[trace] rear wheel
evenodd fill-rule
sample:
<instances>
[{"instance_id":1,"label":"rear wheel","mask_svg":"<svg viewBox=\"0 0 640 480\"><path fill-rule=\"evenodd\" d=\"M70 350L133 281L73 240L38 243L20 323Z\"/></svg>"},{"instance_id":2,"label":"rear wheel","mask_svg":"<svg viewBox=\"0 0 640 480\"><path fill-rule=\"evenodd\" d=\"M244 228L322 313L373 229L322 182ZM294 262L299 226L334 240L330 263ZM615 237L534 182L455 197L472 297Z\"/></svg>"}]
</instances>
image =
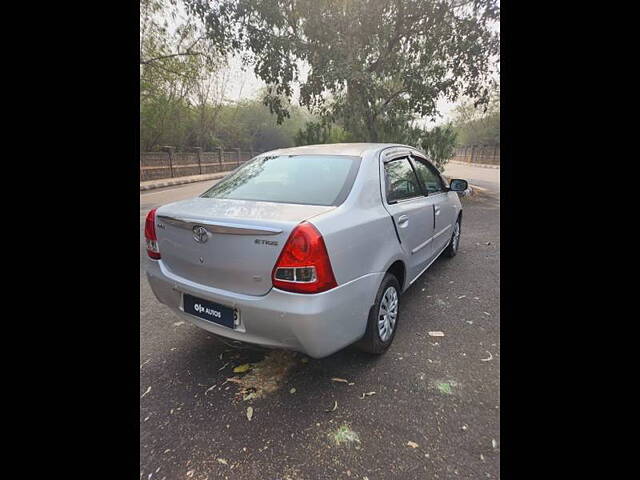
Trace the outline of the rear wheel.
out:
<instances>
[{"instance_id":1,"label":"rear wheel","mask_svg":"<svg viewBox=\"0 0 640 480\"><path fill-rule=\"evenodd\" d=\"M398 281L394 275L387 273L383 279L376 296L376 300L369 313L366 332L363 338L358 342L357 346L363 351L374 354L382 354L388 349L394 339L397 328L399 316L399 298L401 289Z\"/></svg>"},{"instance_id":2,"label":"rear wheel","mask_svg":"<svg viewBox=\"0 0 640 480\"><path fill-rule=\"evenodd\" d=\"M445 249L445 255L451 258L455 256L457 253L459 245L461 229L461 220L459 216L456 221L449 246Z\"/></svg>"}]
</instances>

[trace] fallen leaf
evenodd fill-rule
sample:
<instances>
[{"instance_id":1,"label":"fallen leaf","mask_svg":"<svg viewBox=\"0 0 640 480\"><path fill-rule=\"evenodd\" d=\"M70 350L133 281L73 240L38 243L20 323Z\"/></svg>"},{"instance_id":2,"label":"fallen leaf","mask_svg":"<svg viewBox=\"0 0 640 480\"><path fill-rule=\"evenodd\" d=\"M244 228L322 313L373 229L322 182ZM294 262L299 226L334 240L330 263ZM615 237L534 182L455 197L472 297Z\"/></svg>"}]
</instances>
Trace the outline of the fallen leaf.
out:
<instances>
[{"instance_id":1,"label":"fallen leaf","mask_svg":"<svg viewBox=\"0 0 640 480\"><path fill-rule=\"evenodd\" d=\"M490 357L486 358L480 360L485 362L488 361L489 361L493 359L493 354L492 356L491 352L487 351L488 354L489 352L489 356Z\"/></svg>"},{"instance_id":2,"label":"fallen leaf","mask_svg":"<svg viewBox=\"0 0 640 480\"><path fill-rule=\"evenodd\" d=\"M176 326L179 326L184 324L186 322L182 321L178 321L180 322L176 322L172 325Z\"/></svg>"},{"instance_id":3,"label":"fallen leaf","mask_svg":"<svg viewBox=\"0 0 640 480\"><path fill-rule=\"evenodd\" d=\"M452 394L451 383L449 382L439 382L437 385L438 390L443 393L446 394Z\"/></svg>"},{"instance_id":4,"label":"fallen leaf","mask_svg":"<svg viewBox=\"0 0 640 480\"><path fill-rule=\"evenodd\" d=\"M367 396L371 396L376 394L376 392L374 391L370 392L364 392L360 398L363 399Z\"/></svg>"},{"instance_id":5,"label":"fallen leaf","mask_svg":"<svg viewBox=\"0 0 640 480\"><path fill-rule=\"evenodd\" d=\"M302 363L308 363L309 359L307 357L303 357L301 360Z\"/></svg>"},{"instance_id":6,"label":"fallen leaf","mask_svg":"<svg viewBox=\"0 0 640 480\"><path fill-rule=\"evenodd\" d=\"M216 387L216 384L213 385L207 389L204 393L205 395L210 391Z\"/></svg>"},{"instance_id":7,"label":"fallen leaf","mask_svg":"<svg viewBox=\"0 0 640 480\"><path fill-rule=\"evenodd\" d=\"M492 439L492 446L495 450L497 448L497 444L498 445L496 440L494 439Z\"/></svg>"},{"instance_id":8,"label":"fallen leaf","mask_svg":"<svg viewBox=\"0 0 640 480\"><path fill-rule=\"evenodd\" d=\"M334 405L332 409L328 409L324 411L327 413L330 413L336 410L338 406L338 402L336 401L335 400Z\"/></svg>"},{"instance_id":9,"label":"fallen leaf","mask_svg":"<svg viewBox=\"0 0 640 480\"><path fill-rule=\"evenodd\" d=\"M240 379L235 377L230 377L232 378L227 378L223 384L227 382L231 382L241 384L244 382Z\"/></svg>"},{"instance_id":10,"label":"fallen leaf","mask_svg":"<svg viewBox=\"0 0 640 480\"><path fill-rule=\"evenodd\" d=\"M294 394L296 392L296 388L291 388L290 390L290 394Z\"/></svg>"},{"instance_id":11,"label":"fallen leaf","mask_svg":"<svg viewBox=\"0 0 640 480\"><path fill-rule=\"evenodd\" d=\"M335 382L349 383L349 381L345 379L339 378L334 378L336 377L330 379Z\"/></svg>"},{"instance_id":12,"label":"fallen leaf","mask_svg":"<svg viewBox=\"0 0 640 480\"><path fill-rule=\"evenodd\" d=\"M466 295L462 295L457 298L459 299L466 298Z\"/></svg>"},{"instance_id":13,"label":"fallen leaf","mask_svg":"<svg viewBox=\"0 0 640 480\"><path fill-rule=\"evenodd\" d=\"M217 461L222 464L227 465L228 463L226 459L221 458L217 458Z\"/></svg>"},{"instance_id":14,"label":"fallen leaf","mask_svg":"<svg viewBox=\"0 0 640 480\"><path fill-rule=\"evenodd\" d=\"M251 367L251 365L247 363L238 366L233 369L233 372L236 373L243 373L248 371Z\"/></svg>"},{"instance_id":15,"label":"fallen leaf","mask_svg":"<svg viewBox=\"0 0 640 480\"><path fill-rule=\"evenodd\" d=\"M194 475L195 471L194 469L190 470L186 473L187 478L188 477L192 477Z\"/></svg>"},{"instance_id":16,"label":"fallen leaf","mask_svg":"<svg viewBox=\"0 0 640 480\"><path fill-rule=\"evenodd\" d=\"M428 336L435 337L444 337L444 333L440 331L431 331L427 333L430 335Z\"/></svg>"},{"instance_id":17,"label":"fallen leaf","mask_svg":"<svg viewBox=\"0 0 640 480\"><path fill-rule=\"evenodd\" d=\"M247 409L246 414L248 420L251 421L253 414L253 407L249 406Z\"/></svg>"},{"instance_id":18,"label":"fallen leaf","mask_svg":"<svg viewBox=\"0 0 640 480\"><path fill-rule=\"evenodd\" d=\"M144 392L140 398L142 398L150 392L151 388L151 386L149 386L145 392Z\"/></svg>"},{"instance_id":19,"label":"fallen leaf","mask_svg":"<svg viewBox=\"0 0 640 480\"><path fill-rule=\"evenodd\" d=\"M407 446L408 446L415 449L416 448L420 447L419 446L417 443L410 441L408 443L407 441Z\"/></svg>"},{"instance_id":20,"label":"fallen leaf","mask_svg":"<svg viewBox=\"0 0 640 480\"><path fill-rule=\"evenodd\" d=\"M247 401L256 398L257 396L255 392L251 392L243 397L243 401Z\"/></svg>"}]
</instances>

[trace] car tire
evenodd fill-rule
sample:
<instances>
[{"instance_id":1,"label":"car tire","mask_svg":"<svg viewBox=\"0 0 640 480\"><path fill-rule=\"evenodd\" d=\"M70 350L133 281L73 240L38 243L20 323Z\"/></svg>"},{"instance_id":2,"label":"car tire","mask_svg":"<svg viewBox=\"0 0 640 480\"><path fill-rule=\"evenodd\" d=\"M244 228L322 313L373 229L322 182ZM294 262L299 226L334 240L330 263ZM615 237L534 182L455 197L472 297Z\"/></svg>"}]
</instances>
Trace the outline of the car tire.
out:
<instances>
[{"instance_id":1,"label":"car tire","mask_svg":"<svg viewBox=\"0 0 640 480\"><path fill-rule=\"evenodd\" d=\"M461 231L461 220L459 216L454 226L454 230L452 234L451 240L444 253L447 257L452 258L456 256L459 246L460 237Z\"/></svg>"},{"instance_id":2,"label":"car tire","mask_svg":"<svg viewBox=\"0 0 640 480\"><path fill-rule=\"evenodd\" d=\"M400 284L394 275L387 273L383 279L376 296L374 305L371 307L368 318L366 331L364 337L356 344L359 349L368 353L379 355L384 353L389 347L393 341L397 330L399 318L399 301L401 290ZM386 305L387 317L382 318ZM392 318L395 313L395 319Z\"/></svg>"}]
</instances>

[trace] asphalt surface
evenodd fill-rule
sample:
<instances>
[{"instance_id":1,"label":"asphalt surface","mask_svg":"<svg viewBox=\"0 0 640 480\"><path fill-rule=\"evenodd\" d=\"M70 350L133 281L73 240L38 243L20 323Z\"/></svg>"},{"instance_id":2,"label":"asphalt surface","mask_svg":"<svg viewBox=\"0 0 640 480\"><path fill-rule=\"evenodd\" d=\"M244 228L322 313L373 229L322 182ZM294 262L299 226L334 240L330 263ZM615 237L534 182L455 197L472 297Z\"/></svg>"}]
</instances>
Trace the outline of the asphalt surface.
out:
<instances>
[{"instance_id":1,"label":"asphalt surface","mask_svg":"<svg viewBox=\"0 0 640 480\"><path fill-rule=\"evenodd\" d=\"M489 190L499 195L500 191L500 169L496 169L479 167L475 167L464 165L450 163L446 165L444 173L451 178L459 178L466 179L469 183Z\"/></svg>"},{"instance_id":2,"label":"asphalt surface","mask_svg":"<svg viewBox=\"0 0 640 480\"><path fill-rule=\"evenodd\" d=\"M482 182L489 192L463 199L464 208L460 251L454 259L440 258L401 298L400 316L394 344L383 357L370 357L351 347L319 361L301 355L291 356L279 388L261 398L245 401L237 394L241 386L226 379L244 375L231 372L235 366L263 361L266 350L234 348L180 319L155 300L142 271L145 258L142 233L146 212L155 206L199 194L216 181L211 181L142 193L140 197L141 254L140 293L140 479L364 479L463 479L500 478L500 351L499 304L500 236L499 169L491 178L479 168L456 166L455 176ZM443 331L444 337L429 336L432 331ZM249 422L246 413L250 405L254 415ZM332 377L344 379L350 383L331 381Z\"/></svg>"}]
</instances>

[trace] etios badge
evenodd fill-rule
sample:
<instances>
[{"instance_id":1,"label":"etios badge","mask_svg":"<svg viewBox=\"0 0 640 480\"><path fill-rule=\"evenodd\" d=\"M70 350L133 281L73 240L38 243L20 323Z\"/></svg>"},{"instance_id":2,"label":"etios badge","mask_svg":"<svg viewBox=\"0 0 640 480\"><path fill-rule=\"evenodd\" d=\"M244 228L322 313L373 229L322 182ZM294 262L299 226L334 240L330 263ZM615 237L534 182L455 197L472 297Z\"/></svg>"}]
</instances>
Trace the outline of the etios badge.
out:
<instances>
[{"instance_id":1,"label":"etios badge","mask_svg":"<svg viewBox=\"0 0 640 480\"><path fill-rule=\"evenodd\" d=\"M194 226L192 230L193 230L193 236L194 240L198 243L206 243L208 239L208 233L206 229L204 227L200 226Z\"/></svg>"}]
</instances>

